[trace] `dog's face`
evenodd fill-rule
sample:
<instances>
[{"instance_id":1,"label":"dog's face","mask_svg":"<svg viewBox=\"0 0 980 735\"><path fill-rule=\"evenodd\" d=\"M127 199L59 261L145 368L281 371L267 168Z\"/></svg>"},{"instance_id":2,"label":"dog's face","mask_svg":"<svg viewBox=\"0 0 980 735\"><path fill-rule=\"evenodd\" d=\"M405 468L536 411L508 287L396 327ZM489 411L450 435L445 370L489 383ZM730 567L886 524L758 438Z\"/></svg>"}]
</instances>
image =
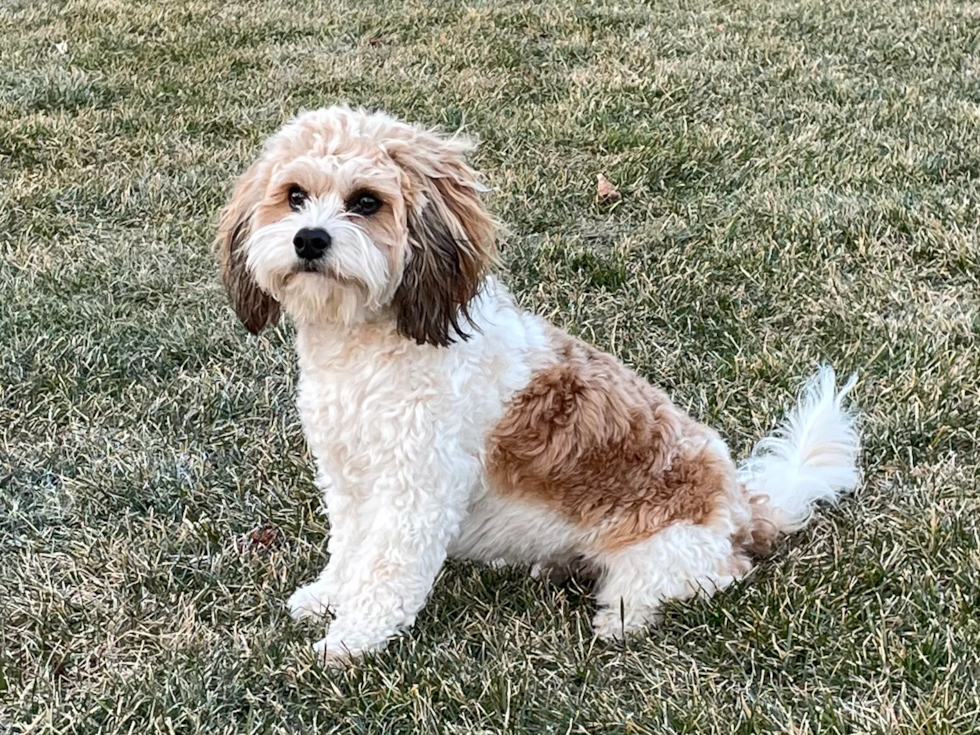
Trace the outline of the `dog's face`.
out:
<instances>
[{"instance_id":1,"label":"dog's face","mask_svg":"<svg viewBox=\"0 0 980 735\"><path fill-rule=\"evenodd\" d=\"M222 212L218 240L222 279L245 326L254 333L277 320L281 306L299 322L337 322L347 324L392 319L402 334L419 342L445 346L466 334L459 320L468 318L467 308L494 256L493 223L479 199L480 185L464 157L474 146L464 138L446 138L385 116L337 107L301 114L266 142L261 156L239 180L230 202Z\"/></svg>"}]
</instances>

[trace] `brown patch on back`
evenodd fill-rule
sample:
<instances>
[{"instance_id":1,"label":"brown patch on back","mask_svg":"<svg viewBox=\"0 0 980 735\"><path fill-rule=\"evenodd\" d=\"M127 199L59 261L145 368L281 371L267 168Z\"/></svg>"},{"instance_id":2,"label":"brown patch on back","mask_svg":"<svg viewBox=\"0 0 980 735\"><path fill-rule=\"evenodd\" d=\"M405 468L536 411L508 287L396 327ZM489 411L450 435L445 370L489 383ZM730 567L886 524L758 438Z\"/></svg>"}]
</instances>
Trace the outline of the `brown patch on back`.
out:
<instances>
[{"instance_id":1,"label":"brown patch on back","mask_svg":"<svg viewBox=\"0 0 980 735\"><path fill-rule=\"evenodd\" d=\"M514 397L509 409L488 438L487 470L496 491L552 506L581 527L596 528L599 547L608 552L635 543L676 522L709 523L724 498L737 492L732 463L712 449L710 442L718 435L684 415L666 396L610 356L555 329L552 338L558 357L557 364L537 371L528 386Z\"/></svg>"}]
</instances>

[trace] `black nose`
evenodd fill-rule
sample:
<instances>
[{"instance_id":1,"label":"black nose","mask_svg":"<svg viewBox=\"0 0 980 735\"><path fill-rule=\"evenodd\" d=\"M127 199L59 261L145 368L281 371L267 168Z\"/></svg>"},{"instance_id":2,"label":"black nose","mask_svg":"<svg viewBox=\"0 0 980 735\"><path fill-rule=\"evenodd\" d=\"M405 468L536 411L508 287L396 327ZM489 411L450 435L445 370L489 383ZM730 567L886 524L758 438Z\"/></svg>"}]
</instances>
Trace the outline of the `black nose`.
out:
<instances>
[{"instance_id":1,"label":"black nose","mask_svg":"<svg viewBox=\"0 0 980 735\"><path fill-rule=\"evenodd\" d=\"M305 260L314 260L321 256L330 247L331 241L331 237L325 230L317 228L302 228L295 235L293 240L296 253L299 257Z\"/></svg>"}]
</instances>

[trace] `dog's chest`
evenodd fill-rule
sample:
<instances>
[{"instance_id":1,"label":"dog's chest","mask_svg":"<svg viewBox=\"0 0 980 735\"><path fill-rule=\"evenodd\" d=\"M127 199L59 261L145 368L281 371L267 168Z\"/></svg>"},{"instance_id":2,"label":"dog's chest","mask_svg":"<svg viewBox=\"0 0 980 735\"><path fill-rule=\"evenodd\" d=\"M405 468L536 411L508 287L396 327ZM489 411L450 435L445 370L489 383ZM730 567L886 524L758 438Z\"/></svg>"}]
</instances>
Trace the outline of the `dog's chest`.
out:
<instances>
[{"instance_id":1,"label":"dog's chest","mask_svg":"<svg viewBox=\"0 0 980 735\"><path fill-rule=\"evenodd\" d=\"M507 374L498 358L470 342L462 349L437 349L413 344L403 338L367 334L374 339L354 340L349 333L343 338L327 330L301 330L297 344L300 372L297 403L307 441L322 470L344 485L371 484L391 466L429 462L431 452L456 453L479 457L487 431L500 417L509 388L499 380Z\"/></svg>"}]
</instances>

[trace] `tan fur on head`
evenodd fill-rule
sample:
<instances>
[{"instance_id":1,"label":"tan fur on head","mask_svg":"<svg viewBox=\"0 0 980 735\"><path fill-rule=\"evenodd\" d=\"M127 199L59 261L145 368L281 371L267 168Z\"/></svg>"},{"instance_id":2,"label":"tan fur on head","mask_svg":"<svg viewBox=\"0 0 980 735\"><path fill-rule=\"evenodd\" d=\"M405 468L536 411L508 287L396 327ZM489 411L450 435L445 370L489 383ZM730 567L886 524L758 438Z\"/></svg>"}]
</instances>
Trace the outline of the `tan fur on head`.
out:
<instances>
[{"instance_id":1,"label":"tan fur on head","mask_svg":"<svg viewBox=\"0 0 980 735\"><path fill-rule=\"evenodd\" d=\"M257 161L239 178L229 203L222 209L219 219L219 228L216 244L219 259L220 279L228 294L239 318L251 333L256 334L264 328L277 322L280 314L279 304L269 294L262 290L246 267L244 245L251 232L251 220L256 207L262 196L265 182L260 173L260 166Z\"/></svg>"},{"instance_id":2,"label":"tan fur on head","mask_svg":"<svg viewBox=\"0 0 980 735\"><path fill-rule=\"evenodd\" d=\"M418 131L416 137L405 145L389 149L393 157L408 174L418 197L408 217L409 239L411 249L402 282L395 294L394 303L400 332L418 342L445 346L455 341L452 332L465 340L468 336L459 323L460 316L469 321L468 304L476 295L487 268L494 258L494 224L479 199L481 189L474 172L465 162L464 155L476 146L465 138L444 139L425 131Z\"/></svg>"},{"instance_id":3,"label":"tan fur on head","mask_svg":"<svg viewBox=\"0 0 980 735\"><path fill-rule=\"evenodd\" d=\"M389 320L399 333L421 344L444 346L469 336L463 323L471 320L469 308L494 257L494 224L479 198L482 188L465 157L476 145L464 137L449 137L375 113L332 107L302 114L269 139L260 158L239 181L231 201L222 213L218 240L223 281L246 328L255 333L278 318L280 305L301 323L336 322L345 325ZM331 247L313 263L293 252L293 237L303 228L316 228L330 235ZM383 202L380 209L362 217L350 202L365 191ZM307 200L300 209L291 205L288 197L299 186Z\"/></svg>"}]
</instances>

